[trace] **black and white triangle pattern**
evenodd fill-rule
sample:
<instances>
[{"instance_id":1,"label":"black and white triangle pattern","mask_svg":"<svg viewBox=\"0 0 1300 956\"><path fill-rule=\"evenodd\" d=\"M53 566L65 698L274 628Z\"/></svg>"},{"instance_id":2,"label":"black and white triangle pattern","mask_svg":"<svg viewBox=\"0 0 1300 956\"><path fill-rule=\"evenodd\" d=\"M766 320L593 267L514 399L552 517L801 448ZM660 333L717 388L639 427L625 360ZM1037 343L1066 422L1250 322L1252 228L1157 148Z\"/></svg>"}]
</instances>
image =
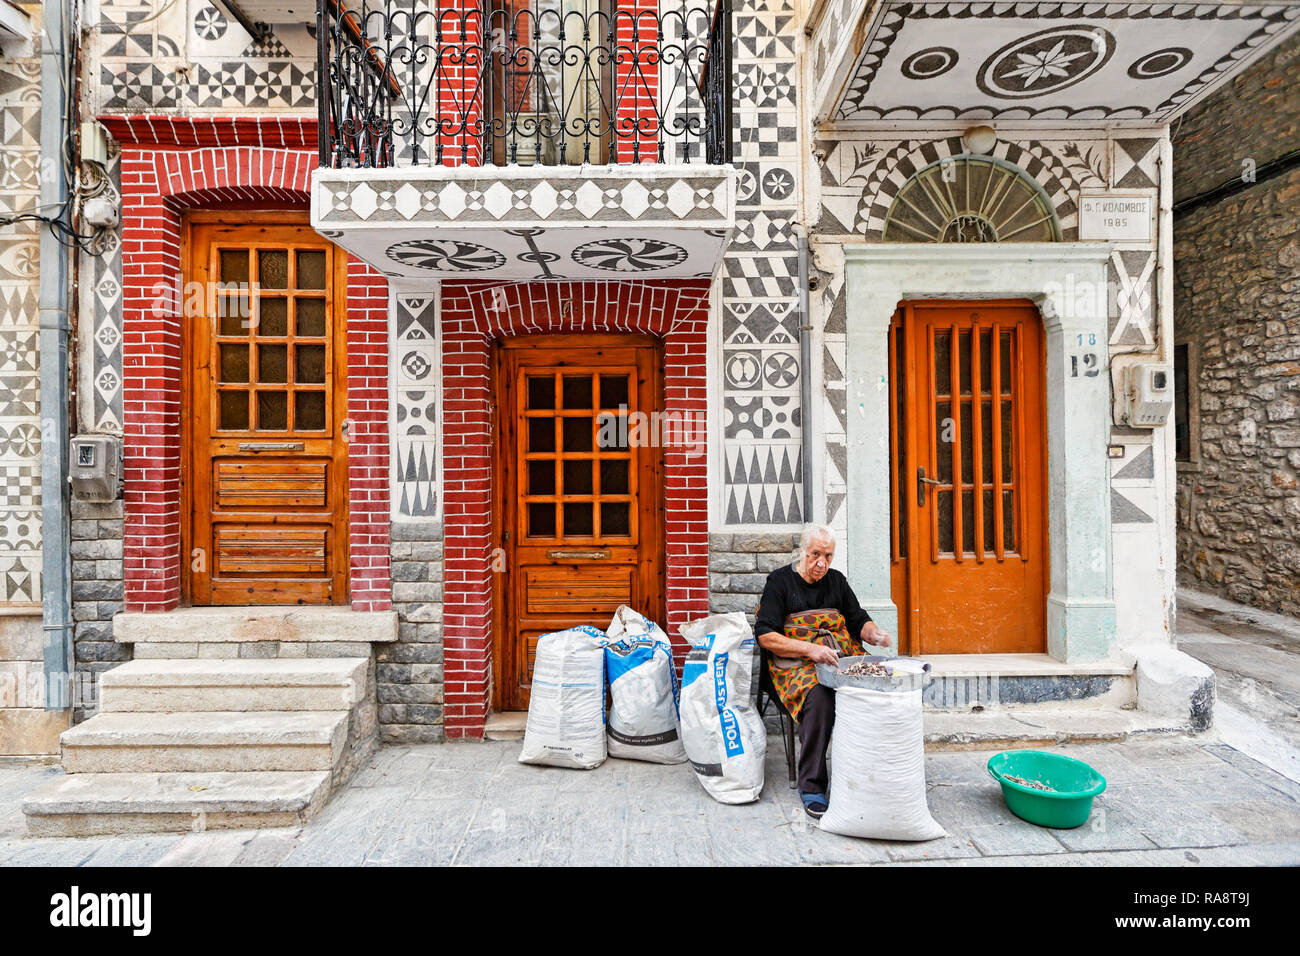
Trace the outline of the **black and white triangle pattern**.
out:
<instances>
[{"instance_id":1,"label":"black and white triangle pattern","mask_svg":"<svg viewBox=\"0 0 1300 956\"><path fill-rule=\"evenodd\" d=\"M392 312L394 327L390 350L390 376L394 424L391 498L394 521L435 520L438 511L437 468L439 358L436 321L436 300L434 296L396 293Z\"/></svg>"},{"instance_id":2,"label":"black and white triangle pattern","mask_svg":"<svg viewBox=\"0 0 1300 956\"><path fill-rule=\"evenodd\" d=\"M801 500L803 479L799 446L787 444L766 444L740 447L728 450L725 463L726 501L724 520L727 525L776 525L801 524L805 520Z\"/></svg>"}]
</instances>

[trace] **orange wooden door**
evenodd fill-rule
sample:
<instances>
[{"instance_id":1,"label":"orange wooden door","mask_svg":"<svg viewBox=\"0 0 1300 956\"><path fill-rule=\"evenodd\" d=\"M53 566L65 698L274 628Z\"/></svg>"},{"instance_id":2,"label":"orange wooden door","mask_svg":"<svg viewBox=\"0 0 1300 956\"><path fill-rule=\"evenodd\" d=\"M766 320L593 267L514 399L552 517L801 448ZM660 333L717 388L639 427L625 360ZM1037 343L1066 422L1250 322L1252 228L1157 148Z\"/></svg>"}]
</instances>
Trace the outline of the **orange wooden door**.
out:
<instances>
[{"instance_id":1,"label":"orange wooden door","mask_svg":"<svg viewBox=\"0 0 1300 956\"><path fill-rule=\"evenodd\" d=\"M189 288L204 307L189 310L187 347L188 395L188 491L193 515L189 545L189 594L192 604L327 604L347 601L347 448L343 433L346 411L345 316L345 256L308 226L304 215L239 213L237 219L196 214L190 218L187 249Z\"/></svg>"},{"instance_id":2,"label":"orange wooden door","mask_svg":"<svg viewBox=\"0 0 1300 956\"><path fill-rule=\"evenodd\" d=\"M660 442L653 415L658 411L659 365L656 346L636 336L540 336L509 341L498 350L498 417L502 442L497 487L504 489L499 525L505 554L505 573L499 576L499 607L497 707L503 710L526 710L537 638L580 623L606 628L616 608L624 603L661 622L664 608L660 499Z\"/></svg>"},{"instance_id":3,"label":"orange wooden door","mask_svg":"<svg viewBox=\"0 0 1300 956\"><path fill-rule=\"evenodd\" d=\"M899 310L890 332L892 526L892 593L899 610L900 647L911 654L1044 652L1047 568L1046 505L1046 457L1043 336L1037 310L1026 301L955 301L910 303Z\"/></svg>"}]
</instances>

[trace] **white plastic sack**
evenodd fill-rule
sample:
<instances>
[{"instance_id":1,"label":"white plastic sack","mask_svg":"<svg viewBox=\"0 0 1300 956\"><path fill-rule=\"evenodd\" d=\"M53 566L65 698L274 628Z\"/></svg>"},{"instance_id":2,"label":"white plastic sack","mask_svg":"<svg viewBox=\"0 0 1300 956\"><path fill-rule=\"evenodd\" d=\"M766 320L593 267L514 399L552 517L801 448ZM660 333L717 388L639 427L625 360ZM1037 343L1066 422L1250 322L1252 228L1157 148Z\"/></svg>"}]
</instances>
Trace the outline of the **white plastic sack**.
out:
<instances>
[{"instance_id":1,"label":"white plastic sack","mask_svg":"<svg viewBox=\"0 0 1300 956\"><path fill-rule=\"evenodd\" d=\"M763 788L766 735L761 719L749 702L755 640L743 614L735 612L710 616L681 628L682 636L693 646L683 667L680 709L680 722L686 753L701 784L713 798L728 805L757 801Z\"/></svg>"},{"instance_id":2,"label":"white plastic sack","mask_svg":"<svg viewBox=\"0 0 1300 956\"><path fill-rule=\"evenodd\" d=\"M857 837L891 840L922 841L943 837L946 831L931 817L926 800L921 690L889 692L858 688L836 689L836 714L831 746L831 777L828 809L820 821L821 829Z\"/></svg>"},{"instance_id":3,"label":"white plastic sack","mask_svg":"<svg viewBox=\"0 0 1300 956\"><path fill-rule=\"evenodd\" d=\"M678 724L678 693L670 642L659 626L626 606L619 606L607 631L609 641L605 648L607 673L610 685L611 699L607 731L609 756L666 764L681 763L686 759Z\"/></svg>"},{"instance_id":4,"label":"white plastic sack","mask_svg":"<svg viewBox=\"0 0 1300 956\"><path fill-rule=\"evenodd\" d=\"M544 635L538 639L530 694L530 703L520 762L584 769L594 768L606 760L604 650L605 634L594 627L584 625Z\"/></svg>"}]
</instances>

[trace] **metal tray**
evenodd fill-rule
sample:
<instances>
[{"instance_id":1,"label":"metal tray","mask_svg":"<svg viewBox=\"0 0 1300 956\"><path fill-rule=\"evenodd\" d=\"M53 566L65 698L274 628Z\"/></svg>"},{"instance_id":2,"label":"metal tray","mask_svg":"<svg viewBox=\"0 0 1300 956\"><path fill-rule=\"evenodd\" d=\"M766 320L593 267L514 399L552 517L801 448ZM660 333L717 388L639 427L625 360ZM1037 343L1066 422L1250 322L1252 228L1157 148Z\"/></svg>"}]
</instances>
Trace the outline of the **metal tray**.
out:
<instances>
[{"instance_id":1,"label":"metal tray","mask_svg":"<svg viewBox=\"0 0 1300 956\"><path fill-rule=\"evenodd\" d=\"M861 655L840 658L838 668L819 662L816 667L819 683L832 689L850 687L899 692L924 688L931 681L930 664L912 657L891 657L879 655ZM838 674L838 669L861 661L884 663L887 667L894 662L907 662L905 673L900 666L900 672L884 677L863 675L859 676Z\"/></svg>"}]
</instances>

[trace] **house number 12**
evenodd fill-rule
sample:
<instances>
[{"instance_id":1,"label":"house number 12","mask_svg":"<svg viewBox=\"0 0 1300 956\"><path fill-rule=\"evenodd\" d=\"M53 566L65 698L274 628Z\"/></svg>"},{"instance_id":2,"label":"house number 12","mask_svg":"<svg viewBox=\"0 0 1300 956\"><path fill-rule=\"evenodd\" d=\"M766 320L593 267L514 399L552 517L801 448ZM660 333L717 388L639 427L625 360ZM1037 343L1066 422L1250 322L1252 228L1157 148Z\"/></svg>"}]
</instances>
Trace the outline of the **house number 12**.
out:
<instances>
[{"instance_id":1,"label":"house number 12","mask_svg":"<svg viewBox=\"0 0 1300 956\"><path fill-rule=\"evenodd\" d=\"M1083 367L1083 376L1088 377L1095 377L1101 372L1096 352L1086 352L1070 355L1071 368L1070 377L1079 377L1081 362ZM1096 333L1087 333L1086 337L1088 346L1096 346ZM1085 334L1079 332L1076 336L1077 341L1080 346L1085 344Z\"/></svg>"}]
</instances>

